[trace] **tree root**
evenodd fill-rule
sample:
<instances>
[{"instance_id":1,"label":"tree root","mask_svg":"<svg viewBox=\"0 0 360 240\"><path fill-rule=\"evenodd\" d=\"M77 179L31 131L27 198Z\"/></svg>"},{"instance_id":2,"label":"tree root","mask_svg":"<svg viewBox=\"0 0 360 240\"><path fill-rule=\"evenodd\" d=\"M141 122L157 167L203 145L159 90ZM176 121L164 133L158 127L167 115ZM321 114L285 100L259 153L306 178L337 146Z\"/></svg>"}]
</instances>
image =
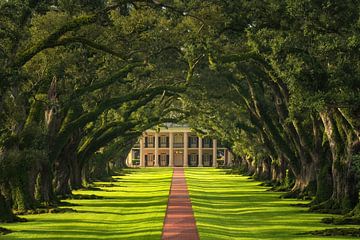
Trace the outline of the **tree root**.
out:
<instances>
[{"instance_id":1,"label":"tree root","mask_svg":"<svg viewBox=\"0 0 360 240\"><path fill-rule=\"evenodd\" d=\"M358 204L352 211L345 215L340 217L334 217L326 218L322 219L322 222L327 224L344 225L360 225L360 204Z\"/></svg>"},{"instance_id":2,"label":"tree root","mask_svg":"<svg viewBox=\"0 0 360 240\"><path fill-rule=\"evenodd\" d=\"M71 194L73 195L69 195L65 198L68 199L82 199L80 200L87 199L104 199L104 197L103 196L99 196L94 194Z\"/></svg>"},{"instance_id":3,"label":"tree root","mask_svg":"<svg viewBox=\"0 0 360 240\"><path fill-rule=\"evenodd\" d=\"M33 215L37 214L54 213L59 213L74 212L78 212L74 209L70 208L64 208L53 207L49 208L39 208L31 210L29 210L21 212L16 212L17 215Z\"/></svg>"},{"instance_id":4,"label":"tree root","mask_svg":"<svg viewBox=\"0 0 360 240\"><path fill-rule=\"evenodd\" d=\"M27 222L27 219L19 217L14 215L11 219L4 220L0 220L0 223L10 223L23 222Z\"/></svg>"},{"instance_id":5,"label":"tree root","mask_svg":"<svg viewBox=\"0 0 360 240\"><path fill-rule=\"evenodd\" d=\"M333 217L327 218L323 218L321 221L322 223L338 225L360 225L360 218L359 216L355 217L348 217L344 216L344 217L335 218Z\"/></svg>"},{"instance_id":6,"label":"tree root","mask_svg":"<svg viewBox=\"0 0 360 240\"><path fill-rule=\"evenodd\" d=\"M97 187L89 186L88 187L84 187L80 189L77 190L81 191L103 191L103 189L99 188L102 186Z\"/></svg>"},{"instance_id":7,"label":"tree root","mask_svg":"<svg viewBox=\"0 0 360 240\"><path fill-rule=\"evenodd\" d=\"M304 203L306 204L302 203L297 203L299 204L290 204L290 206L299 207L305 208L309 208L311 206L310 203Z\"/></svg>"},{"instance_id":8,"label":"tree root","mask_svg":"<svg viewBox=\"0 0 360 240\"><path fill-rule=\"evenodd\" d=\"M95 188L103 190L100 188L107 187L113 187L118 186L112 183L107 183L109 184L97 184L97 187Z\"/></svg>"},{"instance_id":9,"label":"tree root","mask_svg":"<svg viewBox=\"0 0 360 240\"><path fill-rule=\"evenodd\" d=\"M280 198L285 199L292 198L306 200L311 200L312 198L305 192L300 191L298 190L294 190L296 191L291 191L284 194L280 196Z\"/></svg>"},{"instance_id":10,"label":"tree root","mask_svg":"<svg viewBox=\"0 0 360 240\"><path fill-rule=\"evenodd\" d=\"M1 227L0 228L0 236L3 235L4 235L8 234L12 232L11 230Z\"/></svg>"},{"instance_id":11,"label":"tree root","mask_svg":"<svg viewBox=\"0 0 360 240\"><path fill-rule=\"evenodd\" d=\"M332 214L344 214L348 212L348 210L340 209L338 205L332 200L331 199L329 200L324 202L316 205L311 206L309 210L311 212L323 213Z\"/></svg>"},{"instance_id":12,"label":"tree root","mask_svg":"<svg viewBox=\"0 0 360 240\"><path fill-rule=\"evenodd\" d=\"M80 206L80 204L77 204L64 201L61 201L59 204L59 206L69 206L67 207L72 206Z\"/></svg>"},{"instance_id":13,"label":"tree root","mask_svg":"<svg viewBox=\"0 0 360 240\"><path fill-rule=\"evenodd\" d=\"M308 234L319 236L345 236L360 237L360 228L333 228L331 229L319 230L307 232L305 233Z\"/></svg>"},{"instance_id":14,"label":"tree root","mask_svg":"<svg viewBox=\"0 0 360 240\"><path fill-rule=\"evenodd\" d=\"M282 185L277 185L273 187L268 190L268 191L275 192L289 192L290 188L289 190L289 187Z\"/></svg>"}]
</instances>

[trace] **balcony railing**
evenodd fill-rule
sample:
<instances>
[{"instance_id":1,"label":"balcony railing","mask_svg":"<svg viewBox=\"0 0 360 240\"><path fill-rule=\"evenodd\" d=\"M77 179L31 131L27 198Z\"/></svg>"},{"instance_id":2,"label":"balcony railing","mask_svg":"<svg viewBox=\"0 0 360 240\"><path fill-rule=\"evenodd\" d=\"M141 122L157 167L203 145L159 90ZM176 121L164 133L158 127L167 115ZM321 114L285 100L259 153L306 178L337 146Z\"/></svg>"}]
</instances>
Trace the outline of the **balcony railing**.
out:
<instances>
[{"instance_id":1,"label":"balcony railing","mask_svg":"<svg viewBox=\"0 0 360 240\"><path fill-rule=\"evenodd\" d=\"M188 147L191 148L198 148L198 144L194 143L191 144L190 143Z\"/></svg>"},{"instance_id":2,"label":"balcony railing","mask_svg":"<svg viewBox=\"0 0 360 240\"><path fill-rule=\"evenodd\" d=\"M212 148L212 144L208 143L204 143L203 146L203 148Z\"/></svg>"},{"instance_id":3,"label":"balcony railing","mask_svg":"<svg viewBox=\"0 0 360 240\"><path fill-rule=\"evenodd\" d=\"M175 143L173 144L174 148L183 148L184 147L184 143Z\"/></svg>"},{"instance_id":4,"label":"balcony railing","mask_svg":"<svg viewBox=\"0 0 360 240\"><path fill-rule=\"evenodd\" d=\"M213 147L213 143L202 143L202 147L205 148L211 148ZM174 148L184 148L184 143L175 143L173 144ZM167 143L160 143L159 141L159 148L169 148L169 144ZM149 144L144 144L144 147L147 148L155 148L155 144L153 143L147 143ZM189 143L188 146L188 148L198 148L198 144L196 143ZM135 143L133 146L133 148L140 148L140 144L139 143ZM223 144L219 143L217 144L217 148L225 148Z\"/></svg>"}]
</instances>

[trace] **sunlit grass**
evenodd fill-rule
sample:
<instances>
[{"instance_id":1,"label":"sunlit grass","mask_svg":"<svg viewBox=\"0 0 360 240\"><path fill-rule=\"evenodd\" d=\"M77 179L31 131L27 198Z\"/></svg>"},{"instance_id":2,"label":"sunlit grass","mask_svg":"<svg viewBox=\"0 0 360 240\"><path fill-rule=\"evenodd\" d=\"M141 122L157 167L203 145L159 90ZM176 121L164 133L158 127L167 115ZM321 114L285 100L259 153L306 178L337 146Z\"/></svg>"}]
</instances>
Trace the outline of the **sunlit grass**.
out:
<instances>
[{"instance_id":1,"label":"sunlit grass","mask_svg":"<svg viewBox=\"0 0 360 240\"><path fill-rule=\"evenodd\" d=\"M30 221L26 223L4 224L0 225L15 232L0 238L4 239L122 239L150 239L160 239L172 174L172 169L166 168L150 169L132 170L131 174L125 176L117 177L118 182L113 182L114 186L102 187L102 191L77 191L76 194L93 194L105 197L104 199L88 200L68 200L79 205L72 208L77 209L78 213L46 214L26 216ZM320 219L328 215L308 213L306 209L290 206L290 204L305 203L297 200L285 200L279 199L280 193L267 192L265 187L259 187L259 183L242 176L228 175L222 170L207 168L191 168L186 170L186 176L200 236L202 240L231 239L257 240L268 239L278 240L317 239L354 239L356 238L326 237L318 237L299 234L307 231L323 229L332 226L319 223ZM97 183L98 186L111 183Z\"/></svg>"},{"instance_id":2,"label":"sunlit grass","mask_svg":"<svg viewBox=\"0 0 360 240\"><path fill-rule=\"evenodd\" d=\"M268 192L267 188L259 186L260 183L249 179L243 176L225 174L224 170L205 168L201 169L197 168L186 169L186 177L189 189L199 233L202 240L233 239L253 240L274 239L278 240L317 239L356 239L349 237L319 237L300 234L307 231L323 229L332 227L328 225L320 223L321 218L329 215L315 214L307 212L308 209L291 206L289 204L304 203L303 201L279 199L280 193Z\"/></svg>"},{"instance_id":3,"label":"sunlit grass","mask_svg":"<svg viewBox=\"0 0 360 240\"><path fill-rule=\"evenodd\" d=\"M143 239L160 239L162 230L163 220L165 215L172 174L172 169L168 168L152 168L150 169L132 170L130 174L124 176L114 177L119 181L113 182L114 186L102 187L102 191L76 191L75 194L93 194L105 197L104 199L88 200L69 200L68 202L80 204L80 206L71 207L78 211L77 213L45 214L26 216L29 222L12 224L3 224L1 225L15 232L0 238L3 239L87 239L132 239L136 240ZM99 185L110 184L101 182L96 184Z\"/></svg>"}]
</instances>

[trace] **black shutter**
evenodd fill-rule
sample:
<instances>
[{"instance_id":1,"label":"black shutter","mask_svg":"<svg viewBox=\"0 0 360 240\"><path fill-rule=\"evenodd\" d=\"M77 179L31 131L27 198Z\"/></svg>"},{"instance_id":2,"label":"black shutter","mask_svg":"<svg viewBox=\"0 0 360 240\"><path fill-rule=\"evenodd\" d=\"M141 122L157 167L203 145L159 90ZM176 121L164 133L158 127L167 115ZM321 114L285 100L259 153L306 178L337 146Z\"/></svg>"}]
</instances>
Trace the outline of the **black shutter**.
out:
<instances>
[{"instance_id":1,"label":"black shutter","mask_svg":"<svg viewBox=\"0 0 360 240\"><path fill-rule=\"evenodd\" d=\"M166 155L166 165L169 166L169 155Z\"/></svg>"},{"instance_id":2,"label":"black shutter","mask_svg":"<svg viewBox=\"0 0 360 240\"><path fill-rule=\"evenodd\" d=\"M161 146L162 148L161 141L161 137L158 137L158 142L159 146Z\"/></svg>"},{"instance_id":3,"label":"black shutter","mask_svg":"<svg viewBox=\"0 0 360 240\"><path fill-rule=\"evenodd\" d=\"M166 137L166 146L168 149L169 145L169 137Z\"/></svg>"},{"instance_id":4,"label":"black shutter","mask_svg":"<svg viewBox=\"0 0 360 240\"><path fill-rule=\"evenodd\" d=\"M149 147L148 146L148 137L145 137L145 148Z\"/></svg>"},{"instance_id":5,"label":"black shutter","mask_svg":"<svg viewBox=\"0 0 360 240\"><path fill-rule=\"evenodd\" d=\"M148 155L145 155L145 165L146 167L148 165L147 161L148 163Z\"/></svg>"}]
</instances>

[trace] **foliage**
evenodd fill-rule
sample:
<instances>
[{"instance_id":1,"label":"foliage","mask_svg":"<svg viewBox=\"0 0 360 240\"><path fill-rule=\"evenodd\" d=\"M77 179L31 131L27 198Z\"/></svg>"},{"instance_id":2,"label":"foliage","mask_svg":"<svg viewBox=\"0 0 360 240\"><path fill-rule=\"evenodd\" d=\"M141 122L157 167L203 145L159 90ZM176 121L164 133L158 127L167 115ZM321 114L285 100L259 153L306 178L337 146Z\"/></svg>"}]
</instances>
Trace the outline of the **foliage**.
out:
<instances>
[{"instance_id":1,"label":"foliage","mask_svg":"<svg viewBox=\"0 0 360 240\"><path fill-rule=\"evenodd\" d=\"M123 158L143 131L165 122L187 121L199 135L216 138L235 154L237 166L277 184L286 182L287 175L294 180L291 196L314 195L317 207L349 211L357 205L359 191L354 170L357 166L357 153L351 149L360 137L359 10L359 1L272 0L264 1L184 1L180 0L158 1L102 1L59 0L55 1L13 1L0 2L0 189L10 205L21 202L25 209L37 204L24 204L36 198L41 203L56 204L55 191L69 194L70 190L80 188L82 180L89 180L87 169L95 168L97 161L103 166ZM113 150L115 146L121 147L121 154ZM16 192L12 193L11 185L17 185Z\"/></svg>"}]
</instances>

